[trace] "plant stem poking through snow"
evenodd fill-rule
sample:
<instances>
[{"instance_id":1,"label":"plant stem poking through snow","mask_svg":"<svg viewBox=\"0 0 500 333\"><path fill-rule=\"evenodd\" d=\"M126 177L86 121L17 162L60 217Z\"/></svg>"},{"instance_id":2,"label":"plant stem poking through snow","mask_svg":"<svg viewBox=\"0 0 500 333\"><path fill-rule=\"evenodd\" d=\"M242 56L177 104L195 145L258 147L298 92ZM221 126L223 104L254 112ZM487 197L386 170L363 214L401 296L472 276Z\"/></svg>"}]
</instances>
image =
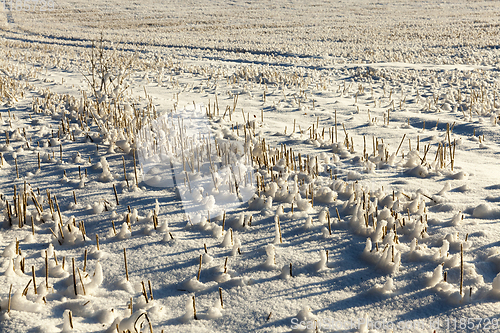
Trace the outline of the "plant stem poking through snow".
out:
<instances>
[{"instance_id":1,"label":"plant stem poking through snow","mask_svg":"<svg viewBox=\"0 0 500 333\"><path fill-rule=\"evenodd\" d=\"M460 249L460 295L463 296L463 284L464 270L463 253L463 245L461 242Z\"/></svg>"},{"instance_id":2,"label":"plant stem poking through snow","mask_svg":"<svg viewBox=\"0 0 500 333\"><path fill-rule=\"evenodd\" d=\"M34 288L34 294L36 295L37 293L37 289L35 275L35 270L33 264L32 266L32 276Z\"/></svg>"},{"instance_id":3,"label":"plant stem poking through snow","mask_svg":"<svg viewBox=\"0 0 500 333\"><path fill-rule=\"evenodd\" d=\"M12 284L11 284L9 289L8 300L8 312L10 315L11 301L11 296L12 288Z\"/></svg>"},{"instance_id":4,"label":"plant stem poking through snow","mask_svg":"<svg viewBox=\"0 0 500 333\"><path fill-rule=\"evenodd\" d=\"M203 255L200 255L199 258L199 267L197 277L198 282L200 279L201 270L202 266L202 259Z\"/></svg>"},{"instance_id":5,"label":"plant stem poking through snow","mask_svg":"<svg viewBox=\"0 0 500 333\"><path fill-rule=\"evenodd\" d=\"M196 312L196 306L195 297L193 294L192 298L193 314L193 318L196 320L198 320Z\"/></svg>"},{"instance_id":6,"label":"plant stem poking through snow","mask_svg":"<svg viewBox=\"0 0 500 333\"><path fill-rule=\"evenodd\" d=\"M153 293L152 285L150 280L148 280L148 284L150 296L151 301L152 300L154 300Z\"/></svg>"},{"instance_id":7,"label":"plant stem poking through snow","mask_svg":"<svg viewBox=\"0 0 500 333\"><path fill-rule=\"evenodd\" d=\"M119 202L116 188L115 184L113 184L113 188L116 201L117 206L120 205Z\"/></svg>"},{"instance_id":8,"label":"plant stem poking through snow","mask_svg":"<svg viewBox=\"0 0 500 333\"><path fill-rule=\"evenodd\" d=\"M75 268L75 260L76 259L72 258L72 265L73 279L73 283L75 296L77 296L78 295L77 290Z\"/></svg>"},{"instance_id":9,"label":"plant stem poking through snow","mask_svg":"<svg viewBox=\"0 0 500 333\"><path fill-rule=\"evenodd\" d=\"M49 286L48 279L49 275L49 271L48 258L48 253L46 249L45 254L45 270L46 275L45 277L46 287L48 290Z\"/></svg>"},{"instance_id":10,"label":"plant stem poking through snow","mask_svg":"<svg viewBox=\"0 0 500 333\"><path fill-rule=\"evenodd\" d=\"M142 291L142 293L144 297L146 304L150 302L149 301L147 293L145 286L144 281L141 281Z\"/></svg>"},{"instance_id":11,"label":"plant stem poking through snow","mask_svg":"<svg viewBox=\"0 0 500 333\"><path fill-rule=\"evenodd\" d=\"M124 255L124 263L126 276L126 280L129 281L128 267L127 264L126 250L125 247L123 251Z\"/></svg>"},{"instance_id":12,"label":"plant stem poking through snow","mask_svg":"<svg viewBox=\"0 0 500 333\"><path fill-rule=\"evenodd\" d=\"M136 151L134 148L133 153L134 168L135 180L135 185L138 186L138 178L137 174L136 157Z\"/></svg>"},{"instance_id":13,"label":"plant stem poking through snow","mask_svg":"<svg viewBox=\"0 0 500 333\"><path fill-rule=\"evenodd\" d=\"M221 308L223 308L223 302L222 293L222 289L223 288L219 287L219 293Z\"/></svg>"}]
</instances>

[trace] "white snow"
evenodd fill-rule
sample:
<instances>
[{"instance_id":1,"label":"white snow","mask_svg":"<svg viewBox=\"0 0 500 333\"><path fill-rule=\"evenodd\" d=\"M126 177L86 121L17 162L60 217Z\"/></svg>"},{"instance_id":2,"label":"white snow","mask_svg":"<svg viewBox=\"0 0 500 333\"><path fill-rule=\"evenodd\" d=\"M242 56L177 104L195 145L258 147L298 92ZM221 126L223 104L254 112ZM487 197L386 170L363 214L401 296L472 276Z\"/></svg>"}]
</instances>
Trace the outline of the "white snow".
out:
<instances>
[{"instance_id":1,"label":"white snow","mask_svg":"<svg viewBox=\"0 0 500 333\"><path fill-rule=\"evenodd\" d=\"M498 10L496 2L363 2L212 1L123 3L118 1L76 3L60 0L44 11L33 1L30 10L10 7L27 4L0 2L0 329L7 332L100 332L149 331L149 325L157 332L261 332L387 331L373 326L378 319L395 323L496 317L494 302L500 299L500 227L500 176L498 172L500 97ZM326 326L332 323L356 323L346 329ZM428 326L420 331L444 330Z\"/></svg>"}]
</instances>

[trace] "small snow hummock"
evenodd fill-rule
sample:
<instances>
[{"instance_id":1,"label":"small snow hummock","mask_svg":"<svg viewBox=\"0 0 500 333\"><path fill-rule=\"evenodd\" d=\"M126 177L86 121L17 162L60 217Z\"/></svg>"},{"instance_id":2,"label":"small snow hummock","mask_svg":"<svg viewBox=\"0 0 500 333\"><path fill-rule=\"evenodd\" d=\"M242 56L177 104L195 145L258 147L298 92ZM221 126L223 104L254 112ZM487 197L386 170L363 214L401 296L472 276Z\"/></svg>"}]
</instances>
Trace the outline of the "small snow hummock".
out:
<instances>
[{"instance_id":1,"label":"small snow hummock","mask_svg":"<svg viewBox=\"0 0 500 333\"><path fill-rule=\"evenodd\" d=\"M362 178L361 174L355 171L349 171L347 175L347 179L350 180L358 180L362 179Z\"/></svg>"},{"instance_id":2,"label":"small snow hummock","mask_svg":"<svg viewBox=\"0 0 500 333\"><path fill-rule=\"evenodd\" d=\"M223 233L223 231L222 226L218 225L214 225L212 231L212 235L214 238L218 238L222 237Z\"/></svg>"},{"instance_id":3,"label":"small snow hummock","mask_svg":"<svg viewBox=\"0 0 500 333\"><path fill-rule=\"evenodd\" d=\"M206 319L217 319L221 317L222 317L222 311L221 313L222 307L220 301L216 300L215 302L214 300L214 305L209 308L206 315Z\"/></svg>"},{"instance_id":4,"label":"small snow hummock","mask_svg":"<svg viewBox=\"0 0 500 333\"><path fill-rule=\"evenodd\" d=\"M168 221L164 221L164 223L160 225L157 229L157 231L163 233L167 233L168 235L169 229Z\"/></svg>"},{"instance_id":5,"label":"small snow hummock","mask_svg":"<svg viewBox=\"0 0 500 333\"><path fill-rule=\"evenodd\" d=\"M322 187L315 192L314 196L314 200L318 202L327 203L325 204L334 203L337 198L337 193L333 191L328 187Z\"/></svg>"},{"instance_id":6,"label":"small snow hummock","mask_svg":"<svg viewBox=\"0 0 500 333\"><path fill-rule=\"evenodd\" d=\"M368 327L369 319L368 321L368 317L365 313L365 315L359 326L358 332L361 333L365 333L369 332Z\"/></svg>"},{"instance_id":7,"label":"small snow hummock","mask_svg":"<svg viewBox=\"0 0 500 333\"><path fill-rule=\"evenodd\" d=\"M315 270L318 271L325 270L327 267L327 257L326 250L322 250L321 252L320 250L320 261L319 261L316 263L314 265Z\"/></svg>"},{"instance_id":8,"label":"small snow hummock","mask_svg":"<svg viewBox=\"0 0 500 333\"><path fill-rule=\"evenodd\" d=\"M276 269L279 267L276 265L275 254L275 248L273 244L269 244L265 246L265 248L267 256L265 263L262 265L265 269L272 270Z\"/></svg>"},{"instance_id":9,"label":"small snow hummock","mask_svg":"<svg viewBox=\"0 0 500 333\"><path fill-rule=\"evenodd\" d=\"M443 243L441 247L436 252L433 257L434 261L438 261L439 262L447 258L449 254L448 252L449 250L449 244L448 240L444 239L443 238Z\"/></svg>"},{"instance_id":10,"label":"small snow hummock","mask_svg":"<svg viewBox=\"0 0 500 333\"><path fill-rule=\"evenodd\" d=\"M118 324L120 332L124 331L137 332L137 328L141 327L143 324L144 320L146 320L146 311L142 309L138 309L140 310L135 311L130 317L122 319Z\"/></svg>"},{"instance_id":11,"label":"small snow hummock","mask_svg":"<svg viewBox=\"0 0 500 333\"><path fill-rule=\"evenodd\" d=\"M114 309L108 310L110 309L103 309L96 314L96 318L99 323L106 325L110 325L115 319ZM116 323L114 326L116 331Z\"/></svg>"},{"instance_id":12,"label":"small snow hummock","mask_svg":"<svg viewBox=\"0 0 500 333\"><path fill-rule=\"evenodd\" d=\"M329 213L327 209L322 209L318 216L318 221L323 224L328 222L328 215Z\"/></svg>"},{"instance_id":13,"label":"small snow hummock","mask_svg":"<svg viewBox=\"0 0 500 333\"><path fill-rule=\"evenodd\" d=\"M70 312L72 312L68 309L66 309L63 314L63 323L62 332L70 332L74 329L72 329L72 325L70 317Z\"/></svg>"},{"instance_id":14,"label":"small snow hummock","mask_svg":"<svg viewBox=\"0 0 500 333\"><path fill-rule=\"evenodd\" d=\"M429 173L427 169L423 166L422 165L418 165L413 168L409 169L406 171L405 172L407 175L420 178L424 178L428 177Z\"/></svg>"},{"instance_id":15,"label":"small snow hummock","mask_svg":"<svg viewBox=\"0 0 500 333\"><path fill-rule=\"evenodd\" d=\"M100 201L93 203L92 208L94 214L101 214L105 209L104 203Z\"/></svg>"},{"instance_id":16,"label":"small snow hummock","mask_svg":"<svg viewBox=\"0 0 500 333\"><path fill-rule=\"evenodd\" d=\"M103 281L103 272L101 264L97 261L94 271L93 277L91 281L87 284L85 284L85 286L86 294L90 294L90 295L94 294L97 289L101 284Z\"/></svg>"},{"instance_id":17,"label":"small snow hummock","mask_svg":"<svg viewBox=\"0 0 500 333\"><path fill-rule=\"evenodd\" d=\"M185 323L189 322L194 319L194 303L192 298L190 298L186 301L185 306L185 313L180 319L181 322Z\"/></svg>"},{"instance_id":18,"label":"small snow hummock","mask_svg":"<svg viewBox=\"0 0 500 333\"><path fill-rule=\"evenodd\" d=\"M492 283L492 289L500 293L500 273L498 273L494 279Z\"/></svg>"},{"instance_id":19,"label":"small snow hummock","mask_svg":"<svg viewBox=\"0 0 500 333\"><path fill-rule=\"evenodd\" d=\"M123 278L123 279L117 282L116 283L116 288L124 290L132 294L133 292L134 294L134 289L131 283L125 278Z\"/></svg>"},{"instance_id":20,"label":"small snow hummock","mask_svg":"<svg viewBox=\"0 0 500 333\"><path fill-rule=\"evenodd\" d=\"M296 194L296 199L297 209L302 211L305 212L309 212L313 210L312 206L309 200L305 199L302 199L299 193Z\"/></svg>"},{"instance_id":21,"label":"small snow hummock","mask_svg":"<svg viewBox=\"0 0 500 333\"><path fill-rule=\"evenodd\" d=\"M427 284L430 287L434 287L443 280L443 267L440 263L434 270L432 274L429 278Z\"/></svg>"},{"instance_id":22,"label":"small snow hummock","mask_svg":"<svg viewBox=\"0 0 500 333\"><path fill-rule=\"evenodd\" d=\"M284 265L281 271L280 276L283 279L288 279L292 277L290 273L290 271L291 269L289 264L285 264L287 265Z\"/></svg>"},{"instance_id":23,"label":"small snow hummock","mask_svg":"<svg viewBox=\"0 0 500 333\"><path fill-rule=\"evenodd\" d=\"M492 207L489 203L484 203L482 204L481 204L475 208L474 209L472 215L477 218L486 219L497 218L500 214L500 210L497 208Z\"/></svg>"},{"instance_id":24,"label":"small snow hummock","mask_svg":"<svg viewBox=\"0 0 500 333\"><path fill-rule=\"evenodd\" d=\"M254 195L249 201L249 209L252 210L263 210L269 208L267 204L266 203L266 197L263 195L262 194L259 198L257 195Z\"/></svg>"},{"instance_id":25,"label":"small snow hummock","mask_svg":"<svg viewBox=\"0 0 500 333\"><path fill-rule=\"evenodd\" d=\"M110 171L108 162L107 161L105 157L103 157L105 156L101 157L100 163L102 167L102 173L99 177L99 180L102 182L110 182L114 180L114 178Z\"/></svg>"},{"instance_id":26,"label":"small snow hummock","mask_svg":"<svg viewBox=\"0 0 500 333\"><path fill-rule=\"evenodd\" d=\"M313 227L312 218L313 217L308 216L306 219L306 221L304 225L304 229L308 230L312 228Z\"/></svg>"},{"instance_id":27,"label":"small snow hummock","mask_svg":"<svg viewBox=\"0 0 500 333\"><path fill-rule=\"evenodd\" d=\"M470 190L470 187L466 184L461 186L460 186L456 188L455 189L456 192L466 192Z\"/></svg>"},{"instance_id":28,"label":"small snow hummock","mask_svg":"<svg viewBox=\"0 0 500 333\"><path fill-rule=\"evenodd\" d=\"M119 240L123 240L131 237L131 233L128 226L126 222L125 221L122 225L121 229L120 230L118 234L117 232L116 238L121 239Z\"/></svg>"},{"instance_id":29,"label":"small snow hummock","mask_svg":"<svg viewBox=\"0 0 500 333\"><path fill-rule=\"evenodd\" d=\"M500 274L499 272L493 280L492 284L492 288L489 292L489 294L493 297L497 299L500 299Z\"/></svg>"},{"instance_id":30,"label":"small snow hummock","mask_svg":"<svg viewBox=\"0 0 500 333\"><path fill-rule=\"evenodd\" d=\"M3 258L4 257L12 258L16 256L15 251L16 245L16 241L12 241L7 247L6 246L2 254Z\"/></svg>"},{"instance_id":31,"label":"small snow hummock","mask_svg":"<svg viewBox=\"0 0 500 333\"><path fill-rule=\"evenodd\" d=\"M194 278L189 278L183 281L182 284L182 289L188 290L190 292L199 292L204 290L208 288L208 286L203 283L199 281L198 281L196 277L192 277Z\"/></svg>"},{"instance_id":32,"label":"small snow hummock","mask_svg":"<svg viewBox=\"0 0 500 333\"><path fill-rule=\"evenodd\" d=\"M223 283L228 281L231 280L231 275L226 272L225 271L224 265L220 265L220 266L213 267L212 269L215 274L214 280L219 283Z\"/></svg>"},{"instance_id":33,"label":"small snow hummock","mask_svg":"<svg viewBox=\"0 0 500 333\"><path fill-rule=\"evenodd\" d=\"M392 277L389 277L386 282L382 286L378 285L373 287L369 290L370 293L379 294L389 294L393 292L395 288L394 283Z\"/></svg>"},{"instance_id":34,"label":"small snow hummock","mask_svg":"<svg viewBox=\"0 0 500 333\"><path fill-rule=\"evenodd\" d=\"M15 291L11 297L10 307L12 311L13 310L31 312L41 312L43 309L43 304L37 303L32 302L22 295L22 290L18 289L20 290ZM8 305L8 298L0 300L0 307L3 309L7 309Z\"/></svg>"},{"instance_id":35,"label":"small snow hummock","mask_svg":"<svg viewBox=\"0 0 500 333\"><path fill-rule=\"evenodd\" d=\"M230 255L232 256L236 256L240 251L241 246L241 242L238 237L237 237L235 233L233 236L233 246Z\"/></svg>"},{"instance_id":36,"label":"small snow hummock","mask_svg":"<svg viewBox=\"0 0 500 333\"><path fill-rule=\"evenodd\" d=\"M207 264L213 261L213 257L207 253L204 253L202 258L202 262Z\"/></svg>"},{"instance_id":37,"label":"small snow hummock","mask_svg":"<svg viewBox=\"0 0 500 333\"><path fill-rule=\"evenodd\" d=\"M311 312L311 308L307 306L304 306L291 321L292 325L292 332L315 332L318 325L318 317Z\"/></svg>"},{"instance_id":38,"label":"small snow hummock","mask_svg":"<svg viewBox=\"0 0 500 333\"><path fill-rule=\"evenodd\" d=\"M219 245L222 247L230 247L233 245L232 242L232 228L228 228L230 229L225 233L224 238L221 244Z\"/></svg>"},{"instance_id":39,"label":"small snow hummock","mask_svg":"<svg viewBox=\"0 0 500 333\"><path fill-rule=\"evenodd\" d=\"M365 248L363 252L362 257L366 260L375 264L376 268L388 274L393 274L398 271L401 263L401 252L397 250L396 246L393 244L386 244L382 250L372 251L372 243L370 238L367 238ZM389 235L386 239L392 239Z\"/></svg>"},{"instance_id":40,"label":"small snow hummock","mask_svg":"<svg viewBox=\"0 0 500 333\"><path fill-rule=\"evenodd\" d=\"M450 222L451 225L460 225L464 218L464 215L460 212L459 212L453 216Z\"/></svg>"},{"instance_id":41,"label":"small snow hummock","mask_svg":"<svg viewBox=\"0 0 500 333\"><path fill-rule=\"evenodd\" d=\"M442 189L437 193L437 195L442 196L444 195L451 190L451 185L449 181L447 182L446 182Z\"/></svg>"},{"instance_id":42,"label":"small snow hummock","mask_svg":"<svg viewBox=\"0 0 500 333\"><path fill-rule=\"evenodd\" d=\"M94 247L89 251L88 255L90 258L97 259L102 259L106 258L111 254L100 249L99 250L95 247Z\"/></svg>"},{"instance_id":43,"label":"small snow hummock","mask_svg":"<svg viewBox=\"0 0 500 333\"><path fill-rule=\"evenodd\" d=\"M451 175L450 177L453 179L458 180L466 180L468 179L468 175L467 173L463 171L460 171L456 173Z\"/></svg>"}]
</instances>

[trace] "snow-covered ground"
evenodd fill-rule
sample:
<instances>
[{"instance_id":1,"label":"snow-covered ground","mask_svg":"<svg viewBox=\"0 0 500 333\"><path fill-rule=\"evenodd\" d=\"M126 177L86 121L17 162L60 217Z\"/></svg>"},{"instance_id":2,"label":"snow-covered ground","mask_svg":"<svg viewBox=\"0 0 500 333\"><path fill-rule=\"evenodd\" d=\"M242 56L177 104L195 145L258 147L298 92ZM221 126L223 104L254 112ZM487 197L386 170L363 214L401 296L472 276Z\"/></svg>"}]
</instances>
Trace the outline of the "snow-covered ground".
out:
<instances>
[{"instance_id":1,"label":"snow-covered ground","mask_svg":"<svg viewBox=\"0 0 500 333\"><path fill-rule=\"evenodd\" d=\"M41 11L42 1L22 9L0 5L0 332L276 332L497 331L500 294L500 206L499 134L500 6L494 1L425 2L315 1L142 1L137 3L59 0Z\"/></svg>"}]
</instances>

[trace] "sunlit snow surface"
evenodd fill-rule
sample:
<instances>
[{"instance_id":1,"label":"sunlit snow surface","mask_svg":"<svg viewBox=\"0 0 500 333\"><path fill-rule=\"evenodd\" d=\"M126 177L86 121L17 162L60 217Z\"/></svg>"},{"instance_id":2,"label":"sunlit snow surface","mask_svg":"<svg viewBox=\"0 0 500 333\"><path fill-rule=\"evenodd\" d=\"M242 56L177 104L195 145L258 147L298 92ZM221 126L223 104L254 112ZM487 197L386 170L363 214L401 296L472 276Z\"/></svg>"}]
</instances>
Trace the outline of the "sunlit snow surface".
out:
<instances>
[{"instance_id":1,"label":"sunlit snow surface","mask_svg":"<svg viewBox=\"0 0 500 333\"><path fill-rule=\"evenodd\" d=\"M398 324L395 333L412 324L415 332L498 330L498 302L500 298L500 175L498 171L500 102L500 8L497 1L197 1L57 1L55 9L41 12L42 0L28 10L12 10L9 1L0 16L0 332L111 332L154 328L154 332L310 332L360 331L387 332L384 322ZM108 70L105 81L97 80L99 111L93 99L90 51L103 52L102 70ZM29 2L11 2L19 9Z\"/></svg>"}]
</instances>

